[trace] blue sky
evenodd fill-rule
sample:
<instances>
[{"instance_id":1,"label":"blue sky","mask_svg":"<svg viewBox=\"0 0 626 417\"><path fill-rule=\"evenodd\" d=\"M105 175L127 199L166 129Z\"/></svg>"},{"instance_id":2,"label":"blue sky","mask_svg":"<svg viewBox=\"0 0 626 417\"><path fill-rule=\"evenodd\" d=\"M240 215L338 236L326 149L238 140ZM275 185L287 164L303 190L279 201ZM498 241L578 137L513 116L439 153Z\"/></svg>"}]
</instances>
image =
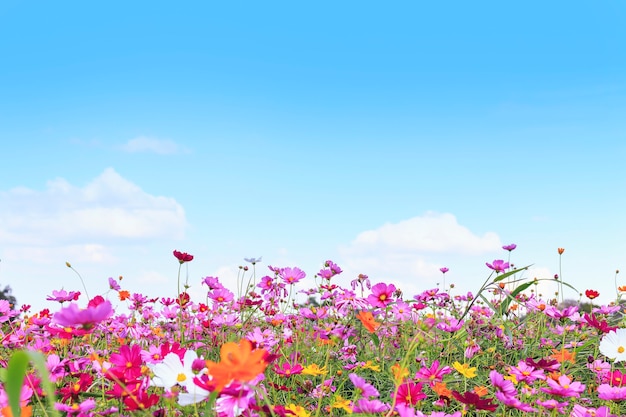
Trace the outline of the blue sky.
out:
<instances>
[{"instance_id":1,"label":"blue sky","mask_svg":"<svg viewBox=\"0 0 626 417\"><path fill-rule=\"evenodd\" d=\"M0 5L0 139L0 285L11 285L20 303L53 307L43 299L55 289L82 290L79 279L64 265L67 260L82 274L91 296L107 291L107 278L121 275L126 289L156 296L175 296L177 264L171 253L175 249L195 254L188 271L193 294L201 297L200 278L216 274L232 289L244 257L264 256L256 274L266 275L268 266L299 266L308 273L308 287L325 260L332 259L345 270L338 283L346 284L360 272L369 275L373 282L393 282L410 295L438 285L442 265L451 268L445 280L456 284L455 292L476 291L489 274L484 262L508 258L501 245L517 243L511 259L517 265L533 265L527 277L549 278L559 271L558 247L564 247L562 276L580 290L596 288L605 302L615 298L614 270L625 267L626 114L626 5L622 2L391 2L246 2L210 4L195 1L176 6L163 2L44 2L34 7L26 2L6 1ZM543 292L549 294L557 288L548 283Z\"/></svg>"}]
</instances>

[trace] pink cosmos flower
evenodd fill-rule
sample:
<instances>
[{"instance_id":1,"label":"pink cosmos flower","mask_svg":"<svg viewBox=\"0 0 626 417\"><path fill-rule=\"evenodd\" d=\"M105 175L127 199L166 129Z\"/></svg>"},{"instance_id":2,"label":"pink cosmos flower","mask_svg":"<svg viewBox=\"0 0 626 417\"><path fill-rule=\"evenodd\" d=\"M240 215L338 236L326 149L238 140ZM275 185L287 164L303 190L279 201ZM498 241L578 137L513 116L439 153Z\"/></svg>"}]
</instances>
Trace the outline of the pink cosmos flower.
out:
<instances>
[{"instance_id":1,"label":"pink cosmos flower","mask_svg":"<svg viewBox=\"0 0 626 417\"><path fill-rule=\"evenodd\" d=\"M208 297L217 303L226 303L232 301L234 298L234 294L229 290L225 288L219 288L221 289L216 289L208 293Z\"/></svg>"},{"instance_id":2,"label":"pink cosmos flower","mask_svg":"<svg viewBox=\"0 0 626 417\"><path fill-rule=\"evenodd\" d=\"M357 390L357 397L361 397L365 399L372 397L378 397L379 393L377 389L372 385L370 384L363 378L354 373L350 373L349 378L354 385Z\"/></svg>"},{"instance_id":3,"label":"pink cosmos flower","mask_svg":"<svg viewBox=\"0 0 626 417\"><path fill-rule=\"evenodd\" d=\"M63 290L53 290L51 296L47 296L46 300L51 301L56 301L62 303L70 301L77 301L81 293L76 291L70 291L68 292L62 289Z\"/></svg>"},{"instance_id":4,"label":"pink cosmos flower","mask_svg":"<svg viewBox=\"0 0 626 417\"><path fill-rule=\"evenodd\" d=\"M286 284L294 284L306 277L306 273L299 268L295 267L295 268L288 267L284 268L281 268L279 275Z\"/></svg>"},{"instance_id":5,"label":"pink cosmos flower","mask_svg":"<svg viewBox=\"0 0 626 417\"><path fill-rule=\"evenodd\" d=\"M76 303L72 303L67 307L63 308L53 316L53 322L62 327L77 327L83 330L92 330L96 325L109 317L113 312L111 303L108 300L94 306L91 302L87 308L81 309Z\"/></svg>"},{"instance_id":6,"label":"pink cosmos flower","mask_svg":"<svg viewBox=\"0 0 626 417\"><path fill-rule=\"evenodd\" d=\"M372 293L367 298L367 299L373 307L377 307L384 308L393 302L393 294L396 290L396 287L392 284L378 283L372 287Z\"/></svg>"},{"instance_id":7,"label":"pink cosmos flower","mask_svg":"<svg viewBox=\"0 0 626 417\"><path fill-rule=\"evenodd\" d=\"M510 244L508 245L501 246L503 247L501 248L510 252L516 249L516 244Z\"/></svg>"},{"instance_id":8,"label":"pink cosmos flower","mask_svg":"<svg viewBox=\"0 0 626 417\"><path fill-rule=\"evenodd\" d=\"M609 406L602 406L596 409L588 408L578 404L573 407L570 417L617 417L617 415L611 414Z\"/></svg>"},{"instance_id":9,"label":"pink cosmos flower","mask_svg":"<svg viewBox=\"0 0 626 417\"><path fill-rule=\"evenodd\" d=\"M446 267L442 267L441 269L440 267L440 271L444 274L448 272L450 270Z\"/></svg>"},{"instance_id":10,"label":"pink cosmos flower","mask_svg":"<svg viewBox=\"0 0 626 417\"><path fill-rule=\"evenodd\" d=\"M527 364L523 361L519 361L517 366L509 369L510 374L515 376L518 382L524 381L531 385L536 379L545 380L546 377L543 370L535 368Z\"/></svg>"},{"instance_id":11,"label":"pink cosmos flower","mask_svg":"<svg viewBox=\"0 0 626 417\"><path fill-rule=\"evenodd\" d=\"M276 374L286 377L288 377L302 373L304 367L300 364L296 364L292 366L292 365L287 362L285 362L280 368L277 364L273 367Z\"/></svg>"},{"instance_id":12,"label":"pink cosmos flower","mask_svg":"<svg viewBox=\"0 0 626 417\"><path fill-rule=\"evenodd\" d=\"M572 382L571 378L566 375L561 375L556 381L551 378L547 378L546 382L550 387L540 387L541 391L545 392L552 395L563 397L580 397L580 393L584 392L586 386L578 381Z\"/></svg>"},{"instance_id":13,"label":"pink cosmos flower","mask_svg":"<svg viewBox=\"0 0 626 417\"><path fill-rule=\"evenodd\" d=\"M420 380L427 381L432 387L437 382L442 382L444 376L452 372L451 368L448 365L440 367L440 363L438 360L434 360L430 366L431 367L423 367L416 373L415 378Z\"/></svg>"},{"instance_id":14,"label":"pink cosmos flower","mask_svg":"<svg viewBox=\"0 0 626 417\"><path fill-rule=\"evenodd\" d=\"M626 387L614 386L607 384L600 384L597 389L598 394L598 398L605 400L614 401L622 401L626 400Z\"/></svg>"},{"instance_id":15,"label":"pink cosmos flower","mask_svg":"<svg viewBox=\"0 0 626 417\"><path fill-rule=\"evenodd\" d=\"M509 268L509 263L502 260L494 260L492 264L488 263L486 263L487 267L488 267L498 273L504 272L505 270Z\"/></svg>"}]
</instances>

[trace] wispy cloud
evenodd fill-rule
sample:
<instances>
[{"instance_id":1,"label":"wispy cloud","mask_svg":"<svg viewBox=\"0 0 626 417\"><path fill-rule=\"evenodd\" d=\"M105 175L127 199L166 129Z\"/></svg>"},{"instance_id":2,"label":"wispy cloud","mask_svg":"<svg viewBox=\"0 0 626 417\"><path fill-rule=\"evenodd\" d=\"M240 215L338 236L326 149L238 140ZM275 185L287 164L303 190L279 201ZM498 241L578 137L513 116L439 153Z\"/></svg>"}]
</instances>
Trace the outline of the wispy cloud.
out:
<instances>
[{"instance_id":1,"label":"wispy cloud","mask_svg":"<svg viewBox=\"0 0 626 417\"><path fill-rule=\"evenodd\" d=\"M162 155L169 155L189 152L188 150L175 142L170 140L157 139L155 138L141 136L132 139L120 147L123 151L131 153L141 153L143 152L154 153Z\"/></svg>"}]
</instances>

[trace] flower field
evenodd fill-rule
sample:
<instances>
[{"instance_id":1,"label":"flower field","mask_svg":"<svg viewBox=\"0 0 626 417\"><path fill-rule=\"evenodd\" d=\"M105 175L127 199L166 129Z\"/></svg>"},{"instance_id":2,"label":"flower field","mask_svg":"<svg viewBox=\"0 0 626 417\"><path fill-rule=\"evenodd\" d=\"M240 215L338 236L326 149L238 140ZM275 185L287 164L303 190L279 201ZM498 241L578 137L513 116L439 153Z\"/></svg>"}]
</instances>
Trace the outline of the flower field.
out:
<instances>
[{"instance_id":1,"label":"flower field","mask_svg":"<svg viewBox=\"0 0 626 417\"><path fill-rule=\"evenodd\" d=\"M609 305L594 305L598 292L587 288L579 303L563 303L562 298L544 299L536 292L537 280L524 277L524 268L511 270L509 263L500 259L485 263L486 281L475 293L455 294L452 285L445 286L446 267L441 268L444 285L415 294L404 294L391 283L373 282L365 275L356 276L346 288L335 284L342 268L329 260L311 277L297 267L260 267L260 259L246 259L249 266L241 267L236 291L226 288L217 277L200 278L207 297L202 303L190 300L187 285L180 282L180 270L194 259L190 254L174 251L179 273L178 287L158 299L125 290L121 280L109 278L110 292L88 298L85 286L81 291L55 290L48 298L51 307L34 313L26 305L17 311L6 301L0 301L1 347L0 356L0 404L3 416L135 416L341 416L350 414L405 417L514 416L626 416L626 386L622 387L626 354L626 331L619 297ZM297 302L296 285L311 287L303 292L307 302ZM127 304L123 312L115 310L112 302ZM555 277L561 289L568 284ZM515 245L503 247L510 254Z\"/></svg>"}]
</instances>

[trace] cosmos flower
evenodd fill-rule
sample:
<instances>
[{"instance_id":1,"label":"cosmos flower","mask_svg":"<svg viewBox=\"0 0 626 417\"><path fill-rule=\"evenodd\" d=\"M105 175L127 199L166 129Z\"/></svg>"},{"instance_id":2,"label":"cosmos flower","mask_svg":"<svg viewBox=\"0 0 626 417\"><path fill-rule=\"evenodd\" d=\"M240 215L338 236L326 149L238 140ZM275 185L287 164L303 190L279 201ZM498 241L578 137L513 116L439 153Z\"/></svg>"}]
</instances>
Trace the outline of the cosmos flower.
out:
<instances>
[{"instance_id":1,"label":"cosmos flower","mask_svg":"<svg viewBox=\"0 0 626 417\"><path fill-rule=\"evenodd\" d=\"M194 259L193 255L191 255L185 252L181 252L174 249L173 254L177 259L178 259L181 264L192 261Z\"/></svg>"},{"instance_id":2,"label":"cosmos flower","mask_svg":"<svg viewBox=\"0 0 626 417\"><path fill-rule=\"evenodd\" d=\"M54 314L53 319L54 323L62 327L68 327L72 328L77 327L83 330L92 330L96 325L109 317L114 312L111 303L107 300L95 305L91 303L88 307L83 309L79 307L77 303L73 303Z\"/></svg>"},{"instance_id":3,"label":"cosmos flower","mask_svg":"<svg viewBox=\"0 0 626 417\"><path fill-rule=\"evenodd\" d=\"M372 288L372 293L367 298L367 299L373 307L377 307L384 308L388 305L393 302L393 294L396 290L396 288L393 284L377 283Z\"/></svg>"},{"instance_id":4,"label":"cosmos flower","mask_svg":"<svg viewBox=\"0 0 626 417\"><path fill-rule=\"evenodd\" d=\"M626 328L619 328L604 335L599 345L599 349L602 354L607 357L614 360L614 362L626 361Z\"/></svg>"},{"instance_id":5,"label":"cosmos flower","mask_svg":"<svg viewBox=\"0 0 626 417\"><path fill-rule=\"evenodd\" d=\"M490 264L491 263L486 263L487 267L488 267L498 273L504 272L505 270L509 268L509 263L502 260L495 260Z\"/></svg>"},{"instance_id":6,"label":"cosmos flower","mask_svg":"<svg viewBox=\"0 0 626 417\"><path fill-rule=\"evenodd\" d=\"M501 246L503 247L501 248L510 252L516 249L516 244L510 244L508 245Z\"/></svg>"}]
</instances>

